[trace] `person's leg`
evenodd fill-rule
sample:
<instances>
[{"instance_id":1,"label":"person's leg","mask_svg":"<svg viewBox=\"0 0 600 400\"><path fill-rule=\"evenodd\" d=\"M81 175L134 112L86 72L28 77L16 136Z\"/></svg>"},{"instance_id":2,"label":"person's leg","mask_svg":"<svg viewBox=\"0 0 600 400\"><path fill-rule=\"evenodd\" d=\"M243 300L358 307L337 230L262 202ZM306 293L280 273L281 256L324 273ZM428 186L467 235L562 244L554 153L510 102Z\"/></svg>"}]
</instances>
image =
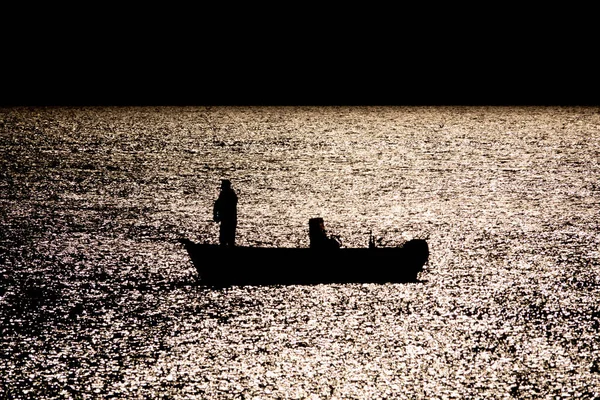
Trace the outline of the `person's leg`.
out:
<instances>
[{"instance_id":1,"label":"person's leg","mask_svg":"<svg viewBox=\"0 0 600 400\"><path fill-rule=\"evenodd\" d=\"M222 221L221 224L221 244L226 245L235 246L236 225L236 221Z\"/></svg>"},{"instance_id":2,"label":"person's leg","mask_svg":"<svg viewBox=\"0 0 600 400\"><path fill-rule=\"evenodd\" d=\"M233 222L231 228L229 242L231 246L235 246L236 230L236 222Z\"/></svg>"},{"instance_id":3,"label":"person's leg","mask_svg":"<svg viewBox=\"0 0 600 400\"><path fill-rule=\"evenodd\" d=\"M219 237L219 243L222 247L223 246L225 245L227 241L226 234L226 228L224 222L221 222L220 226Z\"/></svg>"}]
</instances>

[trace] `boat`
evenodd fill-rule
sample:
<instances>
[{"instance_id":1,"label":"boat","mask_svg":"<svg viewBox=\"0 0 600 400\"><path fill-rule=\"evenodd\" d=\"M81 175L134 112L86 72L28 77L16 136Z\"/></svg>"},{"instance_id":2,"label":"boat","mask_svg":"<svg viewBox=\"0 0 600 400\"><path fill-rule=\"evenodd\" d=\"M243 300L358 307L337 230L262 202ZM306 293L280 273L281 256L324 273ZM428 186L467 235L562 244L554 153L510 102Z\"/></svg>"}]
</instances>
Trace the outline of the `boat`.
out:
<instances>
[{"instance_id":1,"label":"boat","mask_svg":"<svg viewBox=\"0 0 600 400\"><path fill-rule=\"evenodd\" d=\"M241 286L290 285L340 284L353 283L400 283L417 282L419 274L429 259L429 247L426 240L422 239L409 240L401 246L391 247L377 247L371 237L367 248L349 248L336 245L334 238L326 236L323 227L322 218L314 218L310 220L311 247L275 247L223 246L216 244L194 242L186 238L179 239L189 255L198 273L198 282L203 285L217 287Z\"/></svg>"}]
</instances>

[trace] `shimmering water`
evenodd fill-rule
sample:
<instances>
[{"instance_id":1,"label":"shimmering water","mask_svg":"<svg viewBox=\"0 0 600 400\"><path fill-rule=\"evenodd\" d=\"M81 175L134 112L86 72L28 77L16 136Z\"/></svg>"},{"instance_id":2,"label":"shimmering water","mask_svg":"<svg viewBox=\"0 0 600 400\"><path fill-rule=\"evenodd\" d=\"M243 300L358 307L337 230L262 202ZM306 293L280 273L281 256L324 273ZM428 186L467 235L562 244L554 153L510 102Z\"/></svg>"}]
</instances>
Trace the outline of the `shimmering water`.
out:
<instances>
[{"instance_id":1,"label":"shimmering water","mask_svg":"<svg viewBox=\"0 0 600 400\"><path fill-rule=\"evenodd\" d=\"M0 108L0 398L347 399L509 399L600 398L600 109L593 107L125 107L117 108ZM216 242L218 228L209 221L221 178L230 178L240 197L238 244L269 246L308 246L308 218L322 216L329 232L340 235L344 246L366 246L370 230L390 246L412 238L428 238L432 256L418 283L234 288L210 291L195 284L196 272L177 238ZM291 262L281 268L300 268Z\"/></svg>"}]
</instances>

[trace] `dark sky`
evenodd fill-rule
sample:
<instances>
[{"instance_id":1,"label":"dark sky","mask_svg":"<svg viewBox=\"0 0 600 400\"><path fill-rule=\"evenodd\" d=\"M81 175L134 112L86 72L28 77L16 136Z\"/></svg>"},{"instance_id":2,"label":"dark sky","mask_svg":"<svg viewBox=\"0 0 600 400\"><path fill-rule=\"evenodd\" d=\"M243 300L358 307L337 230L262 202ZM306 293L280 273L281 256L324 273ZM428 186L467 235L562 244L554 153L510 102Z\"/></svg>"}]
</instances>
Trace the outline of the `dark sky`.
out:
<instances>
[{"instance_id":1,"label":"dark sky","mask_svg":"<svg viewBox=\"0 0 600 400\"><path fill-rule=\"evenodd\" d=\"M3 73L4 86L0 101L4 105L121 105L238 104L242 105L293 104L428 104L600 104L600 89L596 72L588 64L580 68L573 65L547 65L540 61L525 63L522 57L511 58L505 54L503 60L465 58L458 61L429 55L416 62L405 57L355 61L350 57L338 59L317 56L306 59L289 54L284 58L262 53L257 58L231 55L216 60L211 56L185 57L169 62L146 54L134 59L104 52L75 57L61 52L59 61L47 54L41 57L27 56ZM160 58L169 55L156 54Z\"/></svg>"},{"instance_id":2,"label":"dark sky","mask_svg":"<svg viewBox=\"0 0 600 400\"><path fill-rule=\"evenodd\" d=\"M3 29L1 105L209 105L232 104L246 105L285 104L293 105L446 104L565 104L600 105L599 64L596 58L595 33L551 23L546 26L530 25L530 19L520 24L526 28L518 30L513 19L493 24L487 19L465 26L462 21L448 18L449 23L432 31L422 23L403 28L412 17L404 14L397 22L379 30L369 25L365 28L346 20L323 33L314 29L314 22L307 21L288 29L288 19L280 19L275 27L261 25L262 21L249 19L240 29L230 30L231 23L200 28L212 15L192 14L195 24L182 31L176 27L190 22L175 20L164 26L156 18L140 27L123 18L116 29L114 20L62 17L58 19L44 18L40 28L39 21L22 21ZM586 23L570 20L577 27ZM574 15L584 15L587 11L581 10Z\"/></svg>"}]
</instances>

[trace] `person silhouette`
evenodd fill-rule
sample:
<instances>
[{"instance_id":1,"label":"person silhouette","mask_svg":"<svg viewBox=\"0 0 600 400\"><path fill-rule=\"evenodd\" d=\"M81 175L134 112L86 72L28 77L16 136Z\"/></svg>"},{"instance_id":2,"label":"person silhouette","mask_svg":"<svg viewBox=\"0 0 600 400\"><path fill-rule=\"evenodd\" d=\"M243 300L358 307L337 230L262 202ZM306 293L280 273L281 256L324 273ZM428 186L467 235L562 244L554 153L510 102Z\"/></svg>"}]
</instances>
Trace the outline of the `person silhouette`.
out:
<instances>
[{"instance_id":1,"label":"person silhouette","mask_svg":"<svg viewBox=\"0 0 600 400\"><path fill-rule=\"evenodd\" d=\"M219 243L223 246L235 246L235 239L237 223L237 210L238 196L231 186L231 182L227 179L223 179L221 182L221 187L219 195L214 204L213 211L213 220L220 224Z\"/></svg>"},{"instance_id":2,"label":"person silhouette","mask_svg":"<svg viewBox=\"0 0 600 400\"><path fill-rule=\"evenodd\" d=\"M310 248L319 249L339 249L341 245L340 241L338 236L329 236L326 231L324 226L324 222L323 218L319 217L309 219L309 230Z\"/></svg>"}]
</instances>

